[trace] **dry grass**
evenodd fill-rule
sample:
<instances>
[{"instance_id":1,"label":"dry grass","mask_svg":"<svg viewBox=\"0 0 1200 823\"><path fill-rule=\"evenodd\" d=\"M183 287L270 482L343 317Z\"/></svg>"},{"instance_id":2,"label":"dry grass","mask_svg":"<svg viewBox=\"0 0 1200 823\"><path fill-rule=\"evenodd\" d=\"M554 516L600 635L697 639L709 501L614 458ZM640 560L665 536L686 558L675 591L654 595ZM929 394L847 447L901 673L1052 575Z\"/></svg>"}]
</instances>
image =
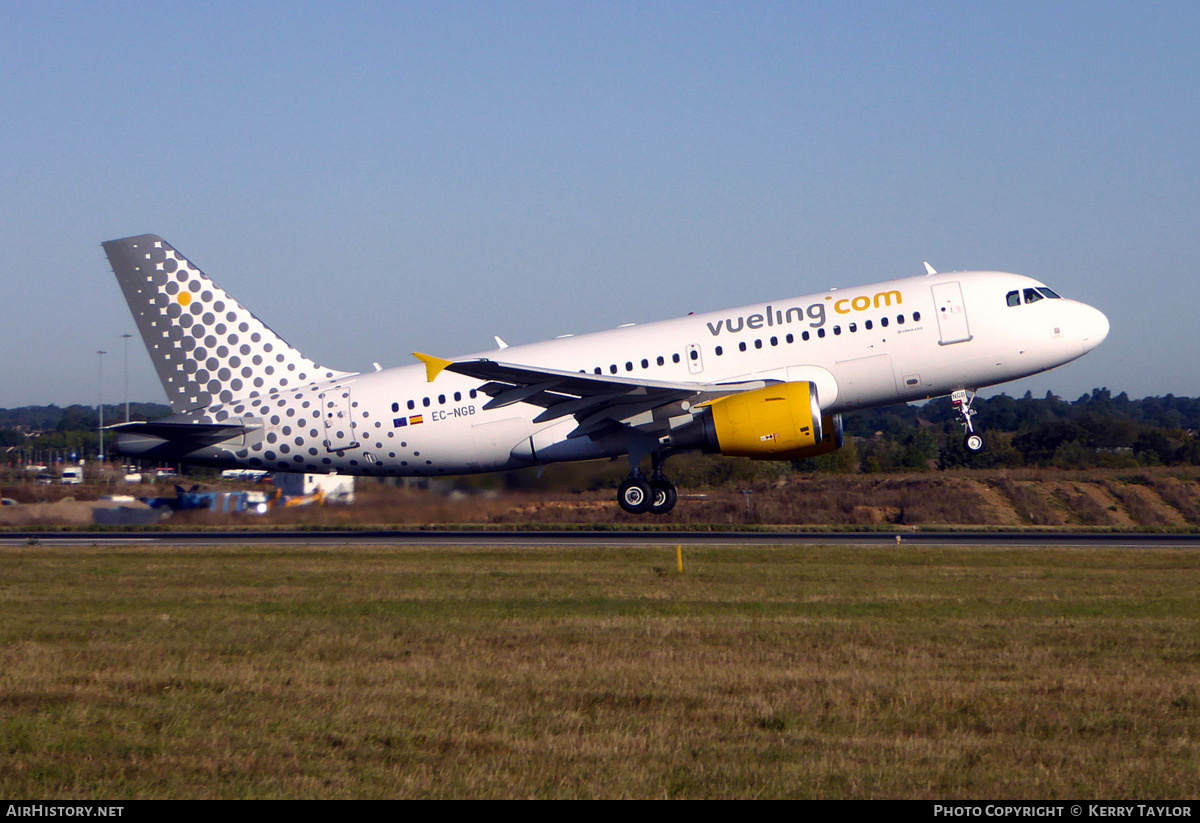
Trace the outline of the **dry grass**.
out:
<instances>
[{"instance_id":1,"label":"dry grass","mask_svg":"<svg viewBox=\"0 0 1200 823\"><path fill-rule=\"evenodd\" d=\"M1098 491L1091 483L1070 483L1060 485L1056 491L1056 495L1063 503L1070 514L1072 522L1082 525L1097 527L1108 527L1114 525L1114 519L1108 507L1100 500Z\"/></svg>"},{"instance_id":2,"label":"dry grass","mask_svg":"<svg viewBox=\"0 0 1200 823\"><path fill-rule=\"evenodd\" d=\"M1054 502L1051 488L1045 484L1026 481L1015 480L1004 476L996 484L997 488L1008 497L1024 522L1039 526L1061 526L1067 523L1067 516Z\"/></svg>"},{"instance_id":3,"label":"dry grass","mask_svg":"<svg viewBox=\"0 0 1200 823\"><path fill-rule=\"evenodd\" d=\"M1176 550L1035 550L772 548L688 548L686 574L676 574L671 549L244 548L1 549L0 606L0 794L6 797L679 797L1182 798L1194 796L1200 748L1200 555Z\"/></svg>"},{"instance_id":4,"label":"dry grass","mask_svg":"<svg viewBox=\"0 0 1200 823\"><path fill-rule=\"evenodd\" d=\"M713 488L682 485L678 508L663 518L626 515L615 506L613 490L581 491L526 490L504 493L446 494L412 487L396 488L369 480L359 481L357 505L274 510L267 518L197 512L178 512L167 525L257 526L264 523L295 527L419 527L434 525L645 527L729 527L767 525L859 528L863 527L998 526L1200 529L1200 468L1139 469L1137 473L1113 470L1066 471L1056 470L985 471L979 470L932 473L845 475L785 473L773 479L729 483ZM53 527L71 523L55 506L26 506L0 509L0 526ZM18 487L0 486L0 494L30 501L40 494L63 495L62 488L27 485ZM113 489L75 487L82 501ZM231 490L229 484L210 484L210 489Z\"/></svg>"},{"instance_id":5,"label":"dry grass","mask_svg":"<svg viewBox=\"0 0 1200 823\"><path fill-rule=\"evenodd\" d=\"M1200 523L1200 497L1197 493L1197 484L1194 479L1190 480L1171 476L1160 475L1152 477L1151 486L1166 503L1178 510L1183 518L1190 523Z\"/></svg>"},{"instance_id":6,"label":"dry grass","mask_svg":"<svg viewBox=\"0 0 1200 823\"><path fill-rule=\"evenodd\" d=\"M275 510L267 521L278 525L323 527L459 525L526 526L599 526L736 527L746 525L778 525L854 527L918 526L1091 526L1200 528L1188 505L1191 486L1175 480L1173 500L1154 506L1142 505L1151 488L1135 482L1128 512L1107 488L1124 489L1127 483L1115 476L1047 471L1015 473L962 472L937 474L841 476L795 474L772 481L696 491L685 489L678 508L667 516L650 518L623 514L614 504L611 490L580 492L526 491L490 496L449 496L416 488L395 489L368 483L359 485L359 502L354 506ZM200 513L184 513L171 522L187 525L228 525L231 518Z\"/></svg>"},{"instance_id":7,"label":"dry grass","mask_svg":"<svg viewBox=\"0 0 1200 823\"><path fill-rule=\"evenodd\" d=\"M1135 522L1156 527L1176 527L1182 525L1184 521L1177 511L1168 506L1147 486L1141 484L1144 478L1135 476L1132 482L1120 483L1110 479L1105 481L1103 485L1121 504Z\"/></svg>"}]
</instances>

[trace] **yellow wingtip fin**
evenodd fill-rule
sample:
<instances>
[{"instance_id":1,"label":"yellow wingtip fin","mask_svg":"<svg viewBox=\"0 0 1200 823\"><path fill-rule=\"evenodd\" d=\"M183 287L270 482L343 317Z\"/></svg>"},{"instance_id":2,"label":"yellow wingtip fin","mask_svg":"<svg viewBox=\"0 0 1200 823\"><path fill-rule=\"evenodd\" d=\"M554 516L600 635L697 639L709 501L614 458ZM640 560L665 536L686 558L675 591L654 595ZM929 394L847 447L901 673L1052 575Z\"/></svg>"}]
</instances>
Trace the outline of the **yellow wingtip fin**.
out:
<instances>
[{"instance_id":1,"label":"yellow wingtip fin","mask_svg":"<svg viewBox=\"0 0 1200 823\"><path fill-rule=\"evenodd\" d=\"M429 355L417 352L413 352L413 356L425 364L428 382L433 382L441 372L454 361L439 358Z\"/></svg>"}]
</instances>

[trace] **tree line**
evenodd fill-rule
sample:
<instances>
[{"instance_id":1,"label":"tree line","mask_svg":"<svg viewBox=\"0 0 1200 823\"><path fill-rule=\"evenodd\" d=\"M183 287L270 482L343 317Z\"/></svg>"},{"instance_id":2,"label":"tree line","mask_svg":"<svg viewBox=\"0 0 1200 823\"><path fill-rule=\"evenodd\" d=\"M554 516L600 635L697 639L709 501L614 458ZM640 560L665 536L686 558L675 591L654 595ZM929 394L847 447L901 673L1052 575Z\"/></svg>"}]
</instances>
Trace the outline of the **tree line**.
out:
<instances>
[{"instance_id":1,"label":"tree line","mask_svg":"<svg viewBox=\"0 0 1200 823\"><path fill-rule=\"evenodd\" d=\"M99 451L99 433L100 417L98 407L75 405L63 407L49 405L0 409L0 462L7 463L79 459L94 460ZM153 420L170 415L170 408L164 404L148 403L131 403L129 407L129 419L140 421ZM103 405L105 426L125 421L126 408L123 404ZM112 433L107 433L106 442L111 443Z\"/></svg>"},{"instance_id":2,"label":"tree line","mask_svg":"<svg viewBox=\"0 0 1200 823\"><path fill-rule=\"evenodd\" d=\"M1132 400L1124 391L1114 397L1108 388L1097 388L1071 402L1049 392L1040 398L1028 393L1018 399L1004 394L974 400L975 426L987 437L987 447L982 454L969 454L963 445L963 428L949 398L939 398L920 405L899 405L845 415L848 449L810 462L834 471L874 471L1003 467L1116 468L1150 465L1200 465L1200 399L1169 395Z\"/></svg>"},{"instance_id":3,"label":"tree line","mask_svg":"<svg viewBox=\"0 0 1200 823\"><path fill-rule=\"evenodd\" d=\"M1048 392L1044 397L999 395L975 399L976 424L989 441L983 454L969 455L962 442L962 428L949 398L938 398L922 404L898 405L851 413L844 417L847 445L833 454L798 462L794 468L807 471L872 472L1005 467L1116 468L1149 465L1200 465L1200 398L1162 396L1131 399L1123 392L1114 397L1108 388L1097 388L1071 402ZM99 414L96 407L51 405L0 409L0 459L12 464L35 453L94 458L98 449ZM153 420L170 414L169 406L151 403L132 403L129 412L132 420ZM124 404L104 405L104 422L108 424L125 420Z\"/></svg>"}]
</instances>

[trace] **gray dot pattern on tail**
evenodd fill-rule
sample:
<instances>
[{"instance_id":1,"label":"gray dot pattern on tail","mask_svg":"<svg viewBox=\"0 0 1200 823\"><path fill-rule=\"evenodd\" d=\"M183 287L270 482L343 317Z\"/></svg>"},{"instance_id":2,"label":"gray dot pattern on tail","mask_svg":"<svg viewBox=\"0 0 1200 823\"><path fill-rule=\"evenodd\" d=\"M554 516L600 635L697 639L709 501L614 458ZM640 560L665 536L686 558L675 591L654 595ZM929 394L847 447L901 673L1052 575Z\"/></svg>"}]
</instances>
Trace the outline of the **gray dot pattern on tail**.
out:
<instances>
[{"instance_id":1,"label":"gray dot pattern on tail","mask_svg":"<svg viewBox=\"0 0 1200 823\"><path fill-rule=\"evenodd\" d=\"M129 240L139 282L135 284L141 298L141 310L151 333L145 339L175 406L196 410L281 390L328 381L344 374L320 367L293 348L162 239L148 236Z\"/></svg>"},{"instance_id":2,"label":"gray dot pattern on tail","mask_svg":"<svg viewBox=\"0 0 1200 823\"><path fill-rule=\"evenodd\" d=\"M348 392L337 387L338 380L352 374L328 369L303 356L160 237L145 235L104 244L174 411L198 422L262 421L242 446L224 446L250 466L295 471L328 471L335 457L349 457L345 451L357 448L354 414ZM354 473L360 462L350 457L347 468Z\"/></svg>"}]
</instances>

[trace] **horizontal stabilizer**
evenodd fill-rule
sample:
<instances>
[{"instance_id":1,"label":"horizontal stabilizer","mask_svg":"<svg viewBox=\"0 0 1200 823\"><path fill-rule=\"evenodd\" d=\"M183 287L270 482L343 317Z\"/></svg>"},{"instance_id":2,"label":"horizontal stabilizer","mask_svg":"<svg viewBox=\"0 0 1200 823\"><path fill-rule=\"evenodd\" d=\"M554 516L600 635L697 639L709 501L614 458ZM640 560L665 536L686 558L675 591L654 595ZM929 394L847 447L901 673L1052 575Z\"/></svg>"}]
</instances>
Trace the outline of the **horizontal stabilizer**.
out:
<instances>
[{"instance_id":1,"label":"horizontal stabilizer","mask_svg":"<svg viewBox=\"0 0 1200 823\"><path fill-rule=\"evenodd\" d=\"M216 443L244 435L249 427L239 424L213 423L198 423L153 421L151 422L133 422L117 424L105 428L118 434L129 435L138 435L154 437L173 442Z\"/></svg>"}]
</instances>

